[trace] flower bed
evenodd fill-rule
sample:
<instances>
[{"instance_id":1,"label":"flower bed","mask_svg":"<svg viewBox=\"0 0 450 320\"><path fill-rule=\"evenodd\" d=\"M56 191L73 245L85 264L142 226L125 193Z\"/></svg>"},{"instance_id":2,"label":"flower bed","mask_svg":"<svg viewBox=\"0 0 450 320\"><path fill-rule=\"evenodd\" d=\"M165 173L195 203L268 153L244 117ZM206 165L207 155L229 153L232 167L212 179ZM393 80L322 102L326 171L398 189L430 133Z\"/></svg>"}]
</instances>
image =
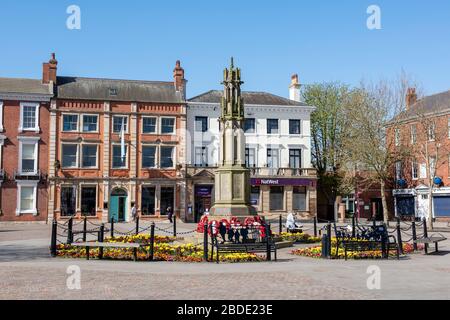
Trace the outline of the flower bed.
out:
<instances>
[{"instance_id":1,"label":"flower bed","mask_svg":"<svg viewBox=\"0 0 450 320\"><path fill-rule=\"evenodd\" d=\"M321 241L321 237L315 237L305 233L294 233L282 232L282 233L278 235L284 241L293 241L297 243L317 243Z\"/></svg>"},{"instance_id":2,"label":"flower bed","mask_svg":"<svg viewBox=\"0 0 450 320\"><path fill-rule=\"evenodd\" d=\"M155 236L154 253L154 261L169 261L192 262L203 262L203 247L189 243L177 245L171 244L177 239L173 237L167 237ZM133 260L133 248L103 248L103 259L116 260ZM86 249L81 247L75 247L65 244L60 244L57 248L57 254L59 257L72 258L86 258ZM238 254L219 254L219 260L223 262L250 262L263 261L262 257L255 254L240 253ZM104 242L113 243L139 243L145 246L150 243L150 235L134 235L114 238L106 238ZM145 261L149 259L149 247L145 247L137 252L137 257L138 261ZM99 258L99 248L92 248L89 251L91 258Z\"/></svg>"},{"instance_id":3,"label":"flower bed","mask_svg":"<svg viewBox=\"0 0 450 320\"><path fill-rule=\"evenodd\" d=\"M347 252L348 259L382 259L382 252L379 250L372 250L374 251L358 252ZM315 258L320 258L321 256L322 250L321 246L316 246L307 248L292 250L291 254L295 255L308 257ZM334 238L332 241L331 258L336 259L345 258L345 253L343 248L339 248L338 257L336 257L336 241ZM404 254L410 254L414 252L414 248L412 244L404 243L403 246L403 250ZM396 258L396 251L390 251L389 255ZM363 239L358 241L364 241ZM421 248L419 246L419 251Z\"/></svg>"}]
</instances>

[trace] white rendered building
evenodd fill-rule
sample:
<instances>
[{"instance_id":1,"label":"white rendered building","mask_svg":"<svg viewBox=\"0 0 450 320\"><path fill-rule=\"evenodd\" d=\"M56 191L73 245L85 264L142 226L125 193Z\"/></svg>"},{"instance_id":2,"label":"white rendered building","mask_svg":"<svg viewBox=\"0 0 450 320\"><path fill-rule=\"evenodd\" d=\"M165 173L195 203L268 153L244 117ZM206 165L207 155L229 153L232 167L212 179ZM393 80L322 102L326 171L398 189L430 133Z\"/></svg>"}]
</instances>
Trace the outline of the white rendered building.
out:
<instances>
[{"instance_id":1,"label":"white rendered building","mask_svg":"<svg viewBox=\"0 0 450 320\"><path fill-rule=\"evenodd\" d=\"M310 114L315 108L300 102L300 86L297 75L293 75L290 89L290 99L263 92L242 92L245 108L246 165L251 169L252 203L260 214L266 215L286 213L292 211L298 212L305 217L316 216L316 192L317 180L316 173L311 164L311 145ZM187 108L187 146L186 150L187 168L187 206L186 221L197 221L204 211L211 208L214 202L214 172L219 160L219 118L221 111L220 103L223 92L212 90L189 100Z\"/></svg>"}]
</instances>

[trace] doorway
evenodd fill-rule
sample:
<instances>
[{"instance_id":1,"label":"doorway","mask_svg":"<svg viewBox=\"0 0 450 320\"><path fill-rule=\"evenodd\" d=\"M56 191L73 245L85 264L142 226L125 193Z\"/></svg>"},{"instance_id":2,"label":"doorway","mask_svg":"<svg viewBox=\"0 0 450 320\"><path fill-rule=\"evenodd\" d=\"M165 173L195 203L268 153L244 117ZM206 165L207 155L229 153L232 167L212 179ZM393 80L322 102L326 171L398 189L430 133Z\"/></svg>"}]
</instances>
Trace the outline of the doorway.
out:
<instances>
[{"instance_id":1,"label":"doorway","mask_svg":"<svg viewBox=\"0 0 450 320\"><path fill-rule=\"evenodd\" d=\"M211 185L198 185L196 186L195 187L195 201L194 222L198 223L199 222L201 217L204 213L207 208L210 211L213 204L212 201L212 192L213 186Z\"/></svg>"},{"instance_id":2,"label":"doorway","mask_svg":"<svg viewBox=\"0 0 450 320\"><path fill-rule=\"evenodd\" d=\"M111 192L110 203L109 216L109 220L114 219L114 222L125 222L126 220L127 197L127 193L125 190L121 189L115 189Z\"/></svg>"},{"instance_id":3,"label":"doorway","mask_svg":"<svg viewBox=\"0 0 450 320\"><path fill-rule=\"evenodd\" d=\"M376 198L373 199L371 199L371 216L368 218L373 219L374 216L376 220L377 221L383 221L383 212L382 199Z\"/></svg>"}]
</instances>

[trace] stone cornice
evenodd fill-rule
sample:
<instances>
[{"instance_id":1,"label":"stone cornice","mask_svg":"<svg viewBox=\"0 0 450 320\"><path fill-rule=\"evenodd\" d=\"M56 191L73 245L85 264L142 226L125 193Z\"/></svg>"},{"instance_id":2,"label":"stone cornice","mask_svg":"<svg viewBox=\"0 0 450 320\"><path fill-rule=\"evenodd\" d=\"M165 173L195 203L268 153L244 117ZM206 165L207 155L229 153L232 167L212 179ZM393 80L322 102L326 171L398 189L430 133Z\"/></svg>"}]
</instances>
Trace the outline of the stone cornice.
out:
<instances>
[{"instance_id":1,"label":"stone cornice","mask_svg":"<svg viewBox=\"0 0 450 320\"><path fill-rule=\"evenodd\" d=\"M252 110L271 112L276 112L299 113L309 113L313 112L317 108L310 106L295 106L273 105L262 105L244 104L246 112ZM188 104L188 108L196 110L203 110L206 108L212 109L216 108L220 108L220 104L217 103L193 102Z\"/></svg>"}]
</instances>

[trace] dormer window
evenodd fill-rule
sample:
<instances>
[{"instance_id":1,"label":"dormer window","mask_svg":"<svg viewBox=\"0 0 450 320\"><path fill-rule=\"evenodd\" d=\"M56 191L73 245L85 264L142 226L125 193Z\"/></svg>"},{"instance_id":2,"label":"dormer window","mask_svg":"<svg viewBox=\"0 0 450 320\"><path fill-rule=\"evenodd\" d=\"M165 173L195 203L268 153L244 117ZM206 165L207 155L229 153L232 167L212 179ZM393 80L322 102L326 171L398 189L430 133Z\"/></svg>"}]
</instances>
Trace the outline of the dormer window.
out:
<instances>
[{"instance_id":1,"label":"dormer window","mask_svg":"<svg viewBox=\"0 0 450 320\"><path fill-rule=\"evenodd\" d=\"M118 92L117 88L109 88L109 95L112 96L117 96Z\"/></svg>"}]
</instances>

